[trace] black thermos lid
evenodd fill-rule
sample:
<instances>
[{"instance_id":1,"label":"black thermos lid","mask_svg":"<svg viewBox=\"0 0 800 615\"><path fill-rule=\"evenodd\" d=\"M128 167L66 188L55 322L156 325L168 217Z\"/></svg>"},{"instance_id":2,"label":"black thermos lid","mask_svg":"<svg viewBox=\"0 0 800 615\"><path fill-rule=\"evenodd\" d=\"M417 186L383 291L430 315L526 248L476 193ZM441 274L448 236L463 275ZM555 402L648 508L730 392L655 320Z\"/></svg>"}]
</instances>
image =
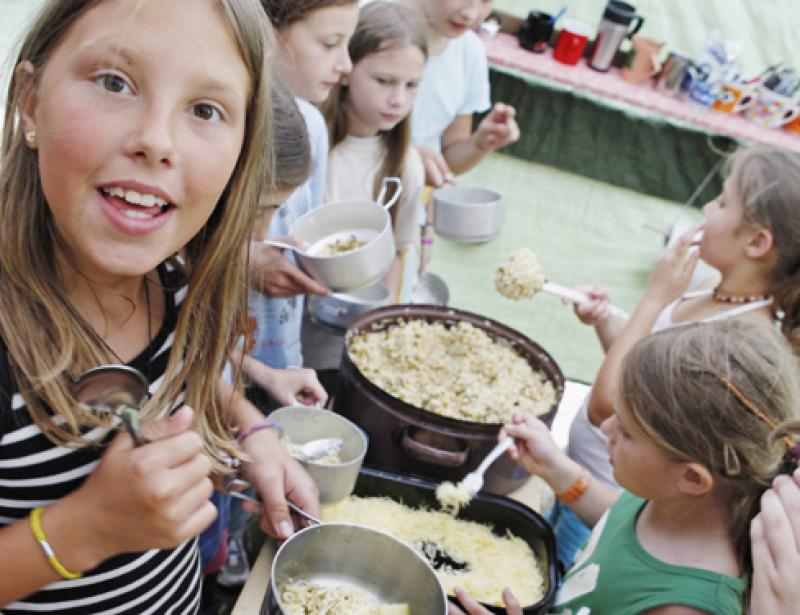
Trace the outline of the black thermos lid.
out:
<instances>
[{"instance_id":1,"label":"black thermos lid","mask_svg":"<svg viewBox=\"0 0 800 615\"><path fill-rule=\"evenodd\" d=\"M617 0L610 0L607 5L604 13L603 18L612 22L624 25L629 25L636 15L636 8L628 3Z\"/></svg>"}]
</instances>

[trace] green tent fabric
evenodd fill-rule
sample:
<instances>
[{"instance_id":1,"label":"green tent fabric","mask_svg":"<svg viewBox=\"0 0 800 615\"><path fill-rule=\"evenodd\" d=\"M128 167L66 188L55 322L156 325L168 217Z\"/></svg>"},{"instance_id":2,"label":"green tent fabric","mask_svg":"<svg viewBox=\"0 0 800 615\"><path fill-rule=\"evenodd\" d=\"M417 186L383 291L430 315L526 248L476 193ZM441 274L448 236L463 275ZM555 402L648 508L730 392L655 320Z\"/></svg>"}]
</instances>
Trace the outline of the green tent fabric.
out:
<instances>
[{"instance_id":1,"label":"green tent fabric","mask_svg":"<svg viewBox=\"0 0 800 615\"><path fill-rule=\"evenodd\" d=\"M519 141L505 148L504 152L523 159L544 164L670 200L685 202L695 195L694 205L701 205L720 192L722 183L719 175L712 173L720 159L719 151L735 148L734 141L725 137L715 136L687 125L670 121L646 110L638 110L624 103L619 104L552 83L530 77L513 70L495 67L491 71L492 100L512 104L516 109L522 136ZM709 180L698 194L693 193L710 173Z\"/></svg>"}]
</instances>

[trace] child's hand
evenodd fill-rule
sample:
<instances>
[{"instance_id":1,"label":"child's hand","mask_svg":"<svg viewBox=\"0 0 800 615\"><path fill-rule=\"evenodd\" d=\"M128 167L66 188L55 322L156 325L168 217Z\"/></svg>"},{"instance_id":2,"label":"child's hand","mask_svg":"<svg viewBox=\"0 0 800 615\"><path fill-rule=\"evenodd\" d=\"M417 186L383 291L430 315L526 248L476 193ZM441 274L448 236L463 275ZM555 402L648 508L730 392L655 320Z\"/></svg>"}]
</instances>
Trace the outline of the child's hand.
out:
<instances>
[{"instance_id":1,"label":"child's hand","mask_svg":"<svg viewBox=\"0 0 800 615\"><path fill-rule=\"evenodd\" d=\"M253 287L271 297L289 297L306 294L329 295L331 291L306 274L290 261L284 257L281 250L273 246L260 242L250 242L250 260L249 271ZM279 238L288 244L294 242L292 238Z\"/></svg>"},{"instance_id":2,"label":"child's hand","mask_svg":"<svg viewBox=\"0 0 800 615\"><path fill-rule=\"evenodd\" d=\"M463 609L450 602L448 606L448 615L491 615L491 611L486 609L459 587L455 587L454 592ZM504 588L502 595L506 608L507 615L522 615L522 610L519 603L508 588Z\"/></svg>"},{"instance_id":3,"label":"child's hand","mask_svg":"<svg viewBox=\"0 0 800 615\"><path fill-rule=\"evenodd\" d=\"M796 612L800 601L800 586L795 578L800 567L800 471L795 471L793 479L780 475L761 499L761 511L751 522L751 540L753 563L752 595L751 606L752 615L767 615Z\"/></svg>"},{"instance_id":4,"label":"child's hand","mask_svg":"<svg viewBox=\"0 0 800 615\"><path fill-rule=\"evenodd\" d=\"M416 147L422 159L425 172L425 179L426 185L432 186L438 188L446 184L455 182L455 176L445 159L442 153L432 149L424 147Z\"/></svg>"},{"instance_id":5,"label":"child's hand","mask_svg":"<svg viewBox=\"0 0 800 615\"><path fill-rule=\"evenodd\" d=\"M575 289L588 295L591 300L587 302L579 304L573 304L573 308L576 315L581 322L588 325L595 326L604 321L610 316L609 306L610 304L610 297L606 288L596 286L580 286Z\"/></svg>"},{"instance_id":6,"label":"child's hand","mask_svg":"<svg viewBox=\"0 0 800 615\"><path fill-rule=\"evenodd\" d=\"M245 505L248 510L262 515L260 528L270 535L284 540L289 538L296 530L286 502L287 498L305 511L319 518L321 516L318 490L313 480L298 462L291 457L273 430L266 429L257 431L243 441L242 447L252 460L242 466L245 476L257 491L262 503L261 509L257 510Z\"/></svg>"},{"instance_id":7,"label":"child's hand","mask_svg":"<svg viewBox=\"0 0 800 615\"><path fill-rule=\"evenodd\" d=\"M216 511L209 499L214 488L210 479L211 462L205 454L201 437L190 429L193 417L193 411L185 405L170 417L148 423L145 432L151 443L135 448L129 435L121 430L102 457L99 464L81 487L64 499L86 508L83 524L91 529L91 547L101 561L119 553L145 551L155 548L173 548L204 530L215 519Z\"/></svg>"},{"instance_id":8,"label":"child's hand","mask_svg":"<svg viewBox=\"0 0 800 615\"><path fill-rule=\"evenodd\" d=\"M683 295L691 281L699 256L699 251L693 245L695 235L703 228L703 223L699 223L688 230L671 246L667 248L659 259L651 275L648 287L644 296L652 298L660 304L666 305L679 298Z\"/></svg>"},{"instance_id":9,"label":"child's hand","mask_svg":"<svg viewBox=\"0 0 800 615\"><path fill-rule=\"evenodd\" d=\"M479 149L486 151L492 151L505 146L518 140L520 136L520 131L515 119L516 112L513 106L502 103L496 103L490 112L479 124L475 134L476 143Z\"/></svg>"},{"instance_id":10,"label":"child's hand","mask_svg":"<svg viewBox=\"0 0 800 615\"><path fill-rule=\"evenodd\" d=\"M316 404L323 405L327 402L328 395L320 383L314 370L303 368L291 368L271 371L271 380L263 386L277 402L285 406L295 405L299 400L303 405L312 405Z\"/></svg>"},{"instance_id":11,"label":"child's hand","mask_svg":"<svg viewBox=\"0 0 800 615\"><path fill-rule=\"evenodd\" d=\"M528 472L547 478L562 459L566 457L555 442L549 429L541 420L527 413L518 412L513 415L512 423L505 425L500 434L500 440L507 435L512 437L516 440L509 450L509 456L523 466Z\"/></svg>"}]
</instances>

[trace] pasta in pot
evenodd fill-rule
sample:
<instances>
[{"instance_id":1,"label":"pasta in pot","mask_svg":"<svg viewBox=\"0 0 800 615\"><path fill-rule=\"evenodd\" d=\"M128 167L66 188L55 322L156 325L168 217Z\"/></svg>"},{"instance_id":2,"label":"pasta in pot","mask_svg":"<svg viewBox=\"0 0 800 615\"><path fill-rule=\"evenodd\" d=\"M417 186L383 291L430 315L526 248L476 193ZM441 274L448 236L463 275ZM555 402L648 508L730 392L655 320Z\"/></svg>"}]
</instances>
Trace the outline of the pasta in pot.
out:
<instances>
[{"instance_id":1,"label":"pasta in pot","mask_svg":"<svg viewBox=\"0 0 800 615\"><path fill-rule=\"evenodd\" d=\"M290 579L283 587L281 594L281 600L285 608L286 615L376 615L379 611L379 605L366 591L350 586L329 586L312 583L302 580Z\"/></svg>"},{"instance_id":2,"label":"pasta in pot","mask_svg":"<svg viewBox=\"0 0 800 615\"><path fill-rule=\"evenodd\" d=\"M502 589L508 586L523 606L535 604L542 599L545 591L545 580L543 569L531 547L523 539L508 532L503 536L496 535L489 525L456 518L446 512L411 508L388 497L365 497L351 496L340 502L322 507L323 520L329 522L349 522L384 531L414 547L429 560L445 590L452 595L454 586L462 587L480 602L502 607Z\"/></svg>"},{"instance_id":3,"label":"pasta in pot","mask_svg":"<svg viewBox=\"0 0 800 615\"><path fill-rule=\"evenodd\" d=\"M449 327L441 322L430 323L420 318L399 322L383 331L364 332L354 336L348 341L348 353L354 363L366 378L388 393L408 403L437 414L456 419L487 423L503 423L509 421L516 410L538 415L546 413L555 402L556 394L553 385L542 372L536 370L503 339L494 340L484 331L462 320Z\"/></svg>"}]
</instances>

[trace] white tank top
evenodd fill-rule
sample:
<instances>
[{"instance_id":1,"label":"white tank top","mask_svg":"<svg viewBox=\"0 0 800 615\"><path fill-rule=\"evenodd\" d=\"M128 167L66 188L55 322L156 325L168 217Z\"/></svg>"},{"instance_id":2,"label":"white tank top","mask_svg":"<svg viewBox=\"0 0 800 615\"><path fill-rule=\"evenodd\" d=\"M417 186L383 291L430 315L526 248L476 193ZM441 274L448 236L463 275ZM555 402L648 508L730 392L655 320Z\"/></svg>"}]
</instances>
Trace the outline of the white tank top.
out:
<instances>
[{"instance_id":1,"label":"white tank top","mask_svg":"<svg viewBox=\"0 0 800 615\"><path fill-rule=\"evenodd\" d=\"M706 296L711 296L713 289L703 289L688 292L665 307L659 315L654 324L651 333L653 333L681 324L689 324L689 322L685 323L674 323L672 317L675 307L683 301L688 299ZM692 322L702 322L707 323L741 315L765 307L772 305L774 299L770 298L738 305L727 310L708 317L699 321L689 321Z\"/></svg>"}]
</instances>

